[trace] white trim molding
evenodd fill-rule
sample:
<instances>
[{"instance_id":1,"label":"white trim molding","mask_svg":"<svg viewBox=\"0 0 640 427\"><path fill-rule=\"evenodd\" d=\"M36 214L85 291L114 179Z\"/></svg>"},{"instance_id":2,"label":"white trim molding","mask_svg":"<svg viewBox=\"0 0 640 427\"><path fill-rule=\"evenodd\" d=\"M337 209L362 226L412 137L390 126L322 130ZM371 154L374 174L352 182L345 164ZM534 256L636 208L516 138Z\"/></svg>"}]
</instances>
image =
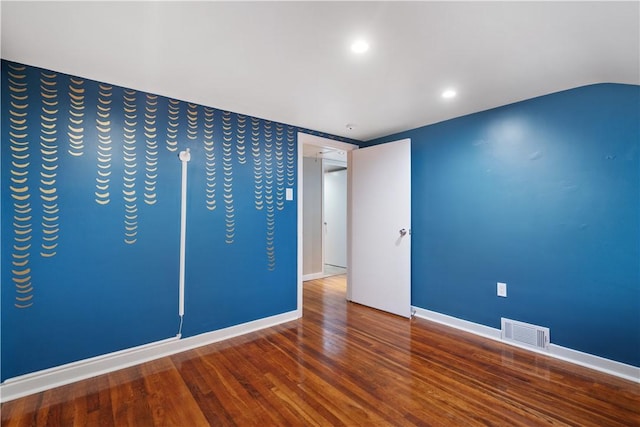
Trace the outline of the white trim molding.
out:
<instances>
[{"instance_id":1,"label":"white trim molding","mask_svg":"<svg viewBox=\"0 0 640 427\"><path fill-rule=\"evenodd\" d=\"M416 317L431 321L487 338L498 341L502 343L535 352L615 376L638 383L640 383L640 367L637 367L557 345L551 343L548 351L540 350L530 347L522 346L510 341L501 340L501 331L498 329L446 315L414 306L412 310Z\"/></svg>"},{"instance_id":2,"label":"white trim molding","mask_svg":"<svg viewBox=\"0 0 640 427\"><path fill-rule=\"evenodd\" d=\"M540 350L530 347L522 346L510 341L505 341L501 338L500 329L493 328L466 320L418 307L412 307L412 311L417 317L444 325L487 338L506 344L549 356L558 359L618 377L638 383L640 383L640 367L629 365L625 363L619 362L557 345L552 343L549 347L549 351Z\"/></svg>"},{"instance_id":3,"label":"white trim molding","mask_svg":"<svg viewBox=\"0 0 640 427\"><path fill-rule=\"evenodd\" d=\"M303 186L303 169L304 145L308 144L320 147L328 147L343 150L349 155L350 151L360 148L356 145L313 135L299 131L297 134L297 148L298 152L297 173L297 256L298 261L297 276L297 285L298 293L297 298L298 310L301 317L303 310L303 282L320 278L324 276L324 272L311 273L306 275L303 274L303 201L304 197ZM348 278L347 283L347 295L349 292L349 285L350 281ZM347 235L347 248L350 244L350 239ZM324 267L324 253L322 256L323 260L322 264ZM347 218L348 226L349 228L349 218Z\"/></svg>"},{"instance_id":4,"label":"white trim molding","mask_svg":"<svg viewBox=\"0 0 640 427\"><path fill-rule=\"evenodd\" d=\"M104 374L206 345L295 320L301 317L301 313L296 310L277 315L182 339L176 337L107 354L35 372L5 380L0 386L0 402L5 402L46 390Z\"/></svg>"},{"instance_id":5,"label":"white trim molding","mask_svg":"<svg viewBox=\"0 0 640 427\"><path fill-rule=\"evenodd\" d=\"M302 276L302 280L303 282L313 280L320 279L324 277L324 273L322 272L318 272L314 273L310 273Z\"/></svg>"}]
</instances>

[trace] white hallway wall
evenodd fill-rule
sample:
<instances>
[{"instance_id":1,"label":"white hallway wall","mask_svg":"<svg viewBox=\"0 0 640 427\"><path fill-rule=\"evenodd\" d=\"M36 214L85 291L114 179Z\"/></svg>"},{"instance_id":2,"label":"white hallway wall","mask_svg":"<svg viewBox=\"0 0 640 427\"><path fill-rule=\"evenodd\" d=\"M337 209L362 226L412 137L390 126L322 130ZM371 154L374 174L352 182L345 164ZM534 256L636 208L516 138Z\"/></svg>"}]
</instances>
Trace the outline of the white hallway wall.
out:
<instances>
[{"instance_id":1,"label":"white hallway wall","mask_svg":"<svg viewBox=\"0 0 640 427\"><path fill-rule=\"evenodd\" d=\"M347 169L342 169L324 173L324 195L325 233L325 264L328 264L341 267L347 267L347 191Z\"/></svg>"},{"instance_id":2,"label":"white hallway wall","mask_svg":"<svg viewBox=\"0 0 640 427\"><path fill-rule=\"evenodd\" d=\"M304 193L303 202L303 276L323 273L322 242L322 159L304 157L303 160L303 189Z\"/></svg>"}]
</instances>

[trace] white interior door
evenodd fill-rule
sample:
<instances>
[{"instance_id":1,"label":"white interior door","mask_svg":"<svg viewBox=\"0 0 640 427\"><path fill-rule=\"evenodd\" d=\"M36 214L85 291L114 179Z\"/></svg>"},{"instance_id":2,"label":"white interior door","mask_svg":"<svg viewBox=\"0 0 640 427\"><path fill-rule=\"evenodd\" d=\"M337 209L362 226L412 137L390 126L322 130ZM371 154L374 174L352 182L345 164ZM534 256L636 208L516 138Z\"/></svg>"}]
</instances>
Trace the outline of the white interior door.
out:
<instances>
[{"instance_id":1,"label":"white interior door","mask_svg":"<svg viewBox=\"0 0 640 427\"><path fill-rule=\"evenodd\" d=\"M406 139L352 151L349 167L350 185L349 222L351 238L349 251L348 290L347 298L351 301L406 317L410 317L411 291L410 274L411 268L411 237L410 233L411 219L411 139Z\"/></svg>"}]
</instances>

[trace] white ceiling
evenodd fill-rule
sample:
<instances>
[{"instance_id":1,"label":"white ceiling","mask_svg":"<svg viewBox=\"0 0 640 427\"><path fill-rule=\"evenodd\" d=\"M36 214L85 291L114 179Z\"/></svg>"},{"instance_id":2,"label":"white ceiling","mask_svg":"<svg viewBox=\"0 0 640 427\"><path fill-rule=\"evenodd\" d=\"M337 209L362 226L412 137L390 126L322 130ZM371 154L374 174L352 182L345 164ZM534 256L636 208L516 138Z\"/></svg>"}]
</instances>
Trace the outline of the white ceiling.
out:
<instances>
[{"instance_id":1,"label":"white ceiling","mask_svg":"<svg viewBox=\"0 0 640 427\"><path fill-rule=\"evenodd\" d=\"M357 139L365 140L557 91L592 83L611 82L640 84L640 2L178 2L1 2L1 58L223 109ZM348 47L356 37L367 37L372 49L362 56L353 55ZM439 94L449 86L457 88L458 98L443 100ZM351 131L346 124L356 124Z\"/></svg>"}]
</instances>

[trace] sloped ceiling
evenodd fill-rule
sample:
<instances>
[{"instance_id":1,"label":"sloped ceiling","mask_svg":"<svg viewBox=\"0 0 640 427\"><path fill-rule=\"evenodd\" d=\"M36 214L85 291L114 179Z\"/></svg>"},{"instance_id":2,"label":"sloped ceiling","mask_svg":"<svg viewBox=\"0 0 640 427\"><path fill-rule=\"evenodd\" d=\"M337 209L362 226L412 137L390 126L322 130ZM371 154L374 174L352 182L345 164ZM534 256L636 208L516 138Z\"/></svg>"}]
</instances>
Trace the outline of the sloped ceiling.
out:
<instances>
[{"instance_id":1,"label":"sloped ceiling","mask_svg":"<svg viewBox=\"0 0 640 427\"><path fill-rule=\"evenodd\" d=\"M583 85L606 82L640 84L640 2L144 2L1 2L1 58L223 109L361 140L369 139L538 96ZM360 57L350 52L350 44L358 37L367 38L371 49ZM442 90L454 86L459 94L455 99L441 99Z\"/></svg>"}]
</instances>

